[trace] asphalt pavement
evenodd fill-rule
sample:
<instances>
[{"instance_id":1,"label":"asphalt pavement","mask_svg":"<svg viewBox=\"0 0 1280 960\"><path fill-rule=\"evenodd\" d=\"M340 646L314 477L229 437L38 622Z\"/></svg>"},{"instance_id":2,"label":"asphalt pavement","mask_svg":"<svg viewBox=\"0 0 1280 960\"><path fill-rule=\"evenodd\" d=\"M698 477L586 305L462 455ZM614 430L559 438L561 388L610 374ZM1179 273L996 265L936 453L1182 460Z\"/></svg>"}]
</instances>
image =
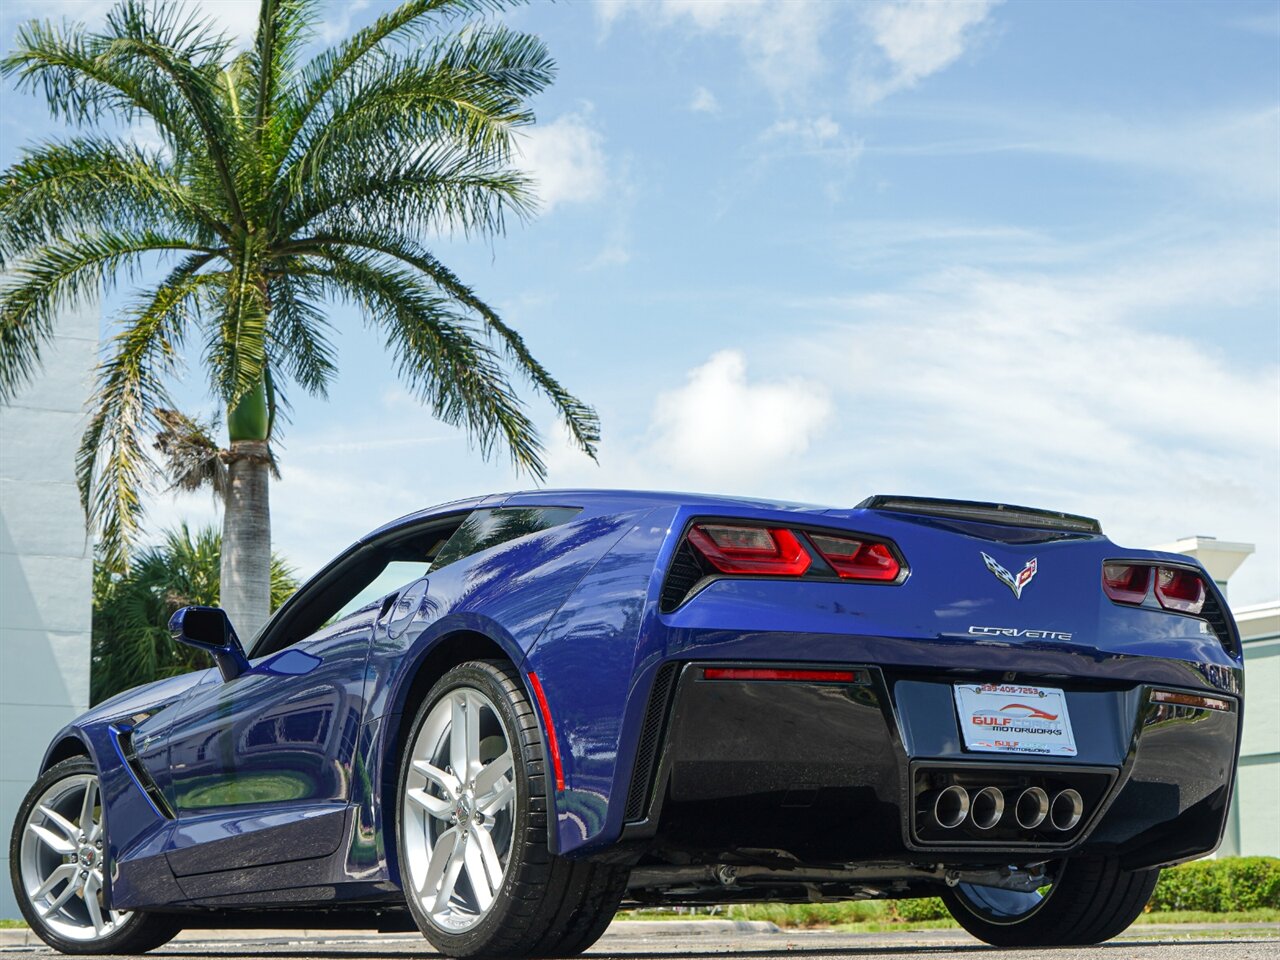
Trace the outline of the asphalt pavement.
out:
<instances>
[{"instance_id":1,"label":"asphalt pavement","mask_svg":"<svg viewBox=\"0 0 1280 960\"><path fill-rule=\"evenodd\" d=\"M763 924L749 928L722 926L714 930L701 921L697 932L687 923L638 924L616 923L586 956L596 960L710 960L728 955L759 960L861 960L932 960L996 958L1003 960L1224 960L1280 960L1280 924L1266 924L1225 927L1135 927L1121 937L1098 947L1045 950L1003 950L986 946L958 930L858 934L826 931L781 931ZM430 947L420 936L405 934L366 935L314 933L298 934L220 931L212 934L193 931L150 956L199 960L292 958L300 960L403 960L434 955ZM0 949L0 956L49 956L53 952L42 946L18 945L10 938Z\"/></svg>"}]
</instances>

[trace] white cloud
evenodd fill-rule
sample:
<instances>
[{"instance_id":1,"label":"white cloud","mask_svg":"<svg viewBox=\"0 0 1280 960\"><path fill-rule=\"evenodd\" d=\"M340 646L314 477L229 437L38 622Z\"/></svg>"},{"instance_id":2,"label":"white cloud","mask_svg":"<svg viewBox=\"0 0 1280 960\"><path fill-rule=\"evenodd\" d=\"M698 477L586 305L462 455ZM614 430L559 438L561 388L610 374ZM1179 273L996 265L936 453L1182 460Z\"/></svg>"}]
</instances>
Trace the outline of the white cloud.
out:
<instances>
[{"instance_id":1,"label":"white cloud","mask_svg":"<svg viewBox=\"0 0 1280 960\"><path fill-rule=\"evenodd\" d=\"M689 104L689 111L705 113L714 113L720 110L718 101L714 94L704 86L698 86L695 90Z\"/></svg>"},{"instance_id":2,"label":"white cloud","mask_svg":"<svg viewBox=\"0 0 1280 960\"><path fill-rule=\"evenodd\" d=\"M736 40L750 69L779 100L791 102L808 92L815 81L834 65L859 60L853 79L856 99L868 104L913 85L953 64L970 48L992 8L1002 0L882 0L876 3L840 4L815 0L610 0L596 6L597 17L606 36L623 16L633 12L647 24L699 34L718 34Z\"/></svg>"},{"instance_id":3,"label":"white cloud","mask_svg":"<svg viewBox=\"0 0 1280 960\"><path fill-rule=\"evenodd\" d=\"M863 19L883 63L869 73L859 72L855 79L855 93L866 102L874 102L896 91L912 87L927 77L947 68L964 54L993 7L1000 0L890 0L862 8Z\"/></svg>"},{"instance_id":4,"label":"white cloud","mask_svg":"<svg viewBox=\"0 0 1280 960\"><path fill-rule=\"evenodd\" d=\"M821 149L838 139L840 132L840 125L828 116L824 115L814 118L807 118L779 120L766 129L762 136L763 140L788 140L795 141L811 150Z\"/></svg>"},{"instance_id":5,"label":"white cloud","mask_svg":"<svg viewBox=\"0 0 1280 960\"><path fill-rule=\"evenodd\" d=\"M371 0L337 0L328 4L328 14L318 25L318 37L327 44L332 44L346 38L352 31L352 21L356 15L370 6Z\"/></svg>"},{"instance_id":6,"label":"white cloud","mask_svg":"<svg viewBox=\"0 0 1280 960\"><path fill-rule=\"evenodd\" d=\"M241 46L247 45L255 34L260 6L258 0L183 0L179 5L195 13L198 18L208 19L216 29L226 32ZM118 0L18 0L9 10L24 18L48 19L58 21L65 19L74 22L81 22L92 28L100 27L109 11L117 4Z\"/></svg>"},{"instance_id":7,"label":"white cloud","mask_svg":"<svg viewBox=\"0 0 1280 960\"><path fill-rule=\"evenodd\" d=\"M610 239L588 266L592 269L594 268L625 265L631 261L631 253L620 236Z\"/></svg>"},{"instance_id":8,"label":"white cloud","mask_svg":"<svg viewBox=\"0 0 1280 960\"><path fill-rule=\"evenodd\" d=\"M727 350L716 353L704 364L691 371L684 386L660 395L655 404L649 452L675 477L696 482L740 484L744 477L783 466L789 459L803 454L831 416L831 405L825 388L799 378L759 381L748 381L746 359L740 351Z\"/></svg>"},{"instance_id":9,"label":"white cloud","mask_svg":"<svg viewBox=\"0 0 1280 960\"><path fill-rule=\"evenodd\" d=\"M928 276L898 290L805 304L825 320L821 335L796 338L777 362L785 368L802 357L810 373L832 391L838 423L809 456L825 456L827 472L855 489L1021 502L1098 516L1117 543L1138 547L1197 532L1257 542L1259 550L1232 586L1242 602L1267 600L1280 576L1280 372L1271 350L1250 363L1232 362L1201 336L1169 328L1169 311L1211 319L1241 304L1265 302L1276 295L1275 236L1268 235L1246 240L1066 275L955 270Z\"/></svg>"},{"instance_id":10,"label":"white cloud","mask_svg":"<svg viewBox=\"0 0 1280 960\"><path fill-rule=\"evenodd\" d=\"M537 181L537 194L541 201L543 210L548 212L563 203L585 203L603 199L610 184L608 163L604 149L604 136L591 124L588 112L566 114L549 123L539 124L521 134L517 164Z\"/></svg>"},{"instance_id":11,"label":"white cloud","mask_svg":"<svg viewBox=\"0 0 1280 960\"><path fill-rule=\"evenodd\" d=\"M679 29L684 28L698 34L720 34L737 40L750 68L774 95L783 98L799 93L827 68L821 40L837 9L836 4L798 0L617 0L596 6L597 16L606 34L624 14L634 13L647 24Z\"/></svg>"}]
</instances>

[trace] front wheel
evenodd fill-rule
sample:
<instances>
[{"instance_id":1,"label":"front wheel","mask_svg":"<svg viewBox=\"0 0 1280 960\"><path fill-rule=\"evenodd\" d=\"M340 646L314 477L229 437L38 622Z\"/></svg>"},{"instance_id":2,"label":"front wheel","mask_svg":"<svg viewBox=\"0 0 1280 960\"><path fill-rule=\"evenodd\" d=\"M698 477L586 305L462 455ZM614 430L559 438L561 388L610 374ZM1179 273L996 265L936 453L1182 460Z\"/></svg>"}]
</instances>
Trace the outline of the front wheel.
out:
<instances>
[{"instance_id":1,"label":"front wheel","mask_svg":"<svg viewBox=\"0 0 1280 960\"><path fill-rule=\"evenodd\" d=\"M580 953L596 941L610 922L624 892L628 870L616 866L569 860L550 854L547 844L546 760L539 725L516 671L509 664L476 660L450 670L427 695L411 727L399 777L397 839L401 881L409 908L424 936L444 955L458 958L564 956Z\"/></svg>"},{"instance_id":2,"label":"front wheel","mask_svg":"<svg viewBox=\"0 0 1280 960\"><path fill-rule=\"evenodd\" d=\"M1051 885L1038 891L1023 892L963 883L944 891L942 897L953 918L972 935L992 945L1004 947L1042 947L1098 944L1123 932L1141 914L1158 880L1160 870L1125 871L1114 858L1078 858L1064 861Z\"/></svg>"},{"instance_id":3,"label":"front wheel","mask_svg":"<svg viewBox=\"0 0 1280 960\"><path fill-rule=\"evenodd\" d=\"M141 953L170 941L180 928L166 917L110 909L104 898L104 853L106 841L98 776L95 766L88 758L79 757L60 762L38 778L20 805L9 847L11 880L19 907L32 930L46 943L64 954Z\"/></svg>"}]
</instances>

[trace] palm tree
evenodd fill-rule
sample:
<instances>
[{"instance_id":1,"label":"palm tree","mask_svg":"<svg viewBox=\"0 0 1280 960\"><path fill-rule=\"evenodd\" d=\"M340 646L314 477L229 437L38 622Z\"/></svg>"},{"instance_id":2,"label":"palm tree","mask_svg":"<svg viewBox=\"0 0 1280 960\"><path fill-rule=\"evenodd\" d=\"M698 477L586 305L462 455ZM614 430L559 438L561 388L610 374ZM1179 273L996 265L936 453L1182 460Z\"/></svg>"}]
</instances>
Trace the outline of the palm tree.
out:
<instances>
[{"instance_id":1,"label":"palm tree","mask_svg":"<svg viewBox=\"0 0 1280 960\"><path fill-rule=\"evenodd\" d=\"M121 691L149 681L207 667L208 655L170 641L167 621L174 611L189 604L216 604L219 594L221 535L212 527L204 527L193 535L185 523L164 533L160 545L140 552L125 574L100 561L94 564L92 663L90 679L91 702L97 703ZM275 610L298 586L294 573L279 556L271 557L270 606Z\"/></svg>"},{"instance_id":2,"label":"palm tree","mask_svg":"<svg viewBox=\"0 0 1280 960\"><path fill-rule=\"evenodd\" d=\"M244 636L251 636L268 616L270 545L268 486L281 409L291 388L324 397L338 363L325 307L334 302L352 305L392 353L399 376L440 420L463 427L485 457L504 447L517 468L543 479L540 439L506 372L510 366L549 399L579 447L594 457L599 427L595 413L558 383L531 354L518 333L429 250L428 239L444 233L490 237L533 208L529 182L510 165L515 133L534 118L527 101L551 81L555 66L539 38L467 16L500 8L503 0L408 0L332 49L301 62L317 16L317 0L262 0L256 38L245 52L179 7L125 0L112 9L101 32L37 21L23 27L0 72L44 96L53 114L86 130L75 137L30 146L0 180L0 268L9 274L0 291L0 400L7 400L36 373L59 312L118 280L148 278L122 315L98 370L98 388L76 466L87 516L100 535L107 563L122 569L143 517L143 492L157 470L146 441L164 428L159 411L173 408L167 389L190 352L202 363L227 428L221 601ZM153 125L162 145L152 148L99 129L105 120Z\"/></svg>"}]
</instances>

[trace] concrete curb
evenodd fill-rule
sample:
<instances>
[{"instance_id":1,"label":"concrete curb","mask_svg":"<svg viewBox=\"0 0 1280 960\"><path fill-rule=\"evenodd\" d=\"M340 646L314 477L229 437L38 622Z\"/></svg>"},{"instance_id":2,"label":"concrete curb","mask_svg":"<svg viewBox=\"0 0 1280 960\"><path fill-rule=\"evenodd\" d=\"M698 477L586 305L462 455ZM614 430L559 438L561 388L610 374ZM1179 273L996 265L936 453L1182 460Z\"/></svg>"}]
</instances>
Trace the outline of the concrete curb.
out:
<instances>
[{"instance_id":1,"label":"concrete curb","mask_svg":"<svg viewBox=\"0 0 1280 960\"><path fill-rule=\"evenodd\" d=\"M375 940L382 943L400 940L412 942L421 939L421 935L410 932L381 933L365 930L270 929L253 930L232 929L196 929L182 932L173 942L191 943L236 941L249 942L279 942L353 940ZM782 933L781 928L768 921L741 921L710 919L693 920L613 921L604 933L605 937L651 937L733 935L765 935ZM43 946L43 942L27 928L0 929L0 949L9 948Z\"/></svg>"}]
</instances>

